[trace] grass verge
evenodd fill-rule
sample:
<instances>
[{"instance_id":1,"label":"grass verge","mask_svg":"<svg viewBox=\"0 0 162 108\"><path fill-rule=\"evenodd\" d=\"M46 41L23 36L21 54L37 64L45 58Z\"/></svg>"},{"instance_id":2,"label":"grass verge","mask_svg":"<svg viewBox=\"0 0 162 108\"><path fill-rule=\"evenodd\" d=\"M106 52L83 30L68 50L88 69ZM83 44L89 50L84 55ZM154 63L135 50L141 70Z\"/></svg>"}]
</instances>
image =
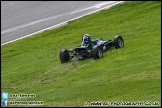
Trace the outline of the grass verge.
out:
<instances>
[{"instance_id":1,"label":"grass verge","mask_svg":"<svg viewBox=\"0 0 162 108\"><path fill-rule=\"evenodd\" d=\"M90 15L84 17L71 22L67 25L56 29L46 31L40 34L37 34L31 37L1 46L1 88L2 92L9 92L9 94L16 94L25 93L29 94L33 93L36 94L36 98L9 98L9 101L15 100L20 101L20 100L33 101L44 101L44 106L84 106L84 102L105 101L113 102L117 101L122 102L130 101L129 102L139 101L150 102L157 102L161 103L161 59L160 55L161 51L161 31L161 20L160 9L161 5L160 2L139 2L127 2L113 7L107 10L103 10L100 12ZM113 39L115 35L122 35L125 42L125 47L120 49L114 49L104 53L104 58L97 60L90 59L82 61L78 61L74 60L64 64L60 64L59 55L60 50L64 48L71 49L81 44L81 36L86 33L91 34L92 38Z\"/></svg>"}]
</instances>

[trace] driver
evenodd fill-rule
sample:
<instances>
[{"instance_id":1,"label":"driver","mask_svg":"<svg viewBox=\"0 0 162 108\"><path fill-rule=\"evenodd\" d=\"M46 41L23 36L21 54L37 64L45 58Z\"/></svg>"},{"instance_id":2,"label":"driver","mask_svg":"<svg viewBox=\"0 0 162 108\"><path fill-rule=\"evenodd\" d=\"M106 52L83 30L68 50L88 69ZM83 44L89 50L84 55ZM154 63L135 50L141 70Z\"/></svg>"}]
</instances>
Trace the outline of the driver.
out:
<instances>
[{"instance_id":1,"label":"driver","mask_svg":"<svg viewBox=\"0 0 162 108\"><path fill-rule=\"evenodd\" d=\"M89 34L85 34L84 36L83 34L82 41L82 45L80 46L83 46L87 48L88 50L92 50L92 46L91 37Z\"/></svg>"}]
</instances>

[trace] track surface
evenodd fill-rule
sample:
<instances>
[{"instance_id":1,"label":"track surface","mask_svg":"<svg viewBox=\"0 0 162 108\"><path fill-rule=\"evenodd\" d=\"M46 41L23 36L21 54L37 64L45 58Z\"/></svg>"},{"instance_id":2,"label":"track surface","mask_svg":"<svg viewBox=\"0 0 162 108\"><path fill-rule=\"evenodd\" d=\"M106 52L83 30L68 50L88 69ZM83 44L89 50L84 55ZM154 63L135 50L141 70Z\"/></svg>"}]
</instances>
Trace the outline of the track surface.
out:
<instances>
[{"instance_id":1,"label":"track surface","mask_svg":"<svg viewBox=\"0 0 162 108\"><path fill-rule=\"evenodd\" d=\"M5 44L12 41L26 36L27 35L31 34L36 32L47 28L61 23L84 15L100 9L114 4L120 2L118 1L1 1L1 45Z\"/></svg>"}]
</instances>

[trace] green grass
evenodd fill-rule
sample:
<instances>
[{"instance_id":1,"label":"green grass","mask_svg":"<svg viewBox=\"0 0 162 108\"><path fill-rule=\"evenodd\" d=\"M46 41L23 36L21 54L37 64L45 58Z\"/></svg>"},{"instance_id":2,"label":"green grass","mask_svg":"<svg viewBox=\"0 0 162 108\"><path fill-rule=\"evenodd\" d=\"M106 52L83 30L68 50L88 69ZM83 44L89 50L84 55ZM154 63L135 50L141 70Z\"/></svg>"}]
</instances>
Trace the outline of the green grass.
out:
<instances>
[{"instance_id":1,"label":"green grass","mask_svg":"<svg viewBox=\"0 0 162 108\"><path fill-rule=\"evenodd\" d=\"M69 24L62 27L51 30L48 30L42 33L11 43L1 46L1 92L9 92L9 94L32 93L36 94L36 98L20 99L17 98L8 100L44 101L44 106L84 106L84 102L103 101L103 102L107 101L112 102L116 101L123 102L127 101L132 102L138 101L151 102L157 102L161 103L161 56L160 58L161 50L161 22L161 6L160 2L142 2L127 2L113 7L107 10L103 10L97 13L69 22ZM92 38L113 39L115 35L120 35L124 38L125 46L120 49L113 49L104 53L104 58L96 60L89 59L82 61L73 60L67 63L61 64L59 58L59 53L61 49L65 48L69 49L74 48L81 44L81 38L85 33L91 34Z\"/></svg>"}]
</instances>

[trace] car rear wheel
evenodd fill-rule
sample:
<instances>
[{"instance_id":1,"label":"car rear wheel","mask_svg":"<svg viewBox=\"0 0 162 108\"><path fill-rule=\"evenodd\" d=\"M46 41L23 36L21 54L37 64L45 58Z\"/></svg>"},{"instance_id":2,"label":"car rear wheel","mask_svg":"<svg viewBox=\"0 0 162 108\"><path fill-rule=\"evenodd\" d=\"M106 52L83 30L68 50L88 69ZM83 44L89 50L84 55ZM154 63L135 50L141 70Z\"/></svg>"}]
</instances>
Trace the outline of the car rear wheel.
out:
<instances>
[{"instance_id":1,"label":"car rear wheel","mask_svg":"<svg viewBox=\"0 0 162 108\"><path fill-rule=\"evenodd\" d=\"M64 49L60 51L60 59L61 63L64 63L69 61L70 59L70 55L68 51L69 50Z\"/></svg>"}]
</instances>

